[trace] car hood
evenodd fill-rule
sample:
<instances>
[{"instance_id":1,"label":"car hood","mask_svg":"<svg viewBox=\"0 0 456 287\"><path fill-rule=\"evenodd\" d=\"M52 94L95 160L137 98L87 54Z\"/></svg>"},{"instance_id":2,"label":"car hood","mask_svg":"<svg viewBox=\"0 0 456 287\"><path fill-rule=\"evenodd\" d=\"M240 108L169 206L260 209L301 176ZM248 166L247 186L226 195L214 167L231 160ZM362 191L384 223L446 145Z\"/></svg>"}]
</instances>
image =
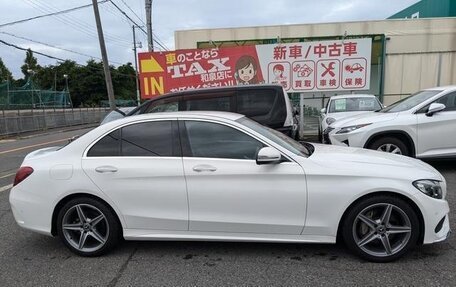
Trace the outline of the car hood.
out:
<instances>
[{"instance_id":1,"label":"car hood","mask_svg":"<svg viewBox=\"0 0 456 287\"><path fill-rule=\"evenodd\" d=\"M371 113L373 113L373 111L355 111L351 112L345 112L331 113L326 117L330 117L335 119L336 120L340 120L345 118L354 116L362 114Z\"/></svg>"},{"instance_id":2,"label":"car hood","mask_svg":"<svg viewBox=\"0 0 456 287\"><path fill-rule=\"evenodd\" d=\"M361 124L371 123L375 123L379 122L388 121L395 119L397 117L398 113L387 113L373 112L369 112L367 113L359 114L352 116L348 116L342 119L338 120L330 126L334 128L339 128L349 126Z\"/></svg>"},{"instance_id":3,"label":"car hood","mask_svg":"<svg viewBox=\"0 0 456 287\"><path fill-rule=\"evenodd\" d=\"M315 148L314 153L308 158L319 165L334 169L355 171L358 175L375 175L381 177L387 177L410 178L411 180L422 179L429 179L444 180L443 176L435 169L428 164L416 159L404 156L382 152L359 148L354 148L320 144L312 144Z\"/></svg>"}]
</instances>

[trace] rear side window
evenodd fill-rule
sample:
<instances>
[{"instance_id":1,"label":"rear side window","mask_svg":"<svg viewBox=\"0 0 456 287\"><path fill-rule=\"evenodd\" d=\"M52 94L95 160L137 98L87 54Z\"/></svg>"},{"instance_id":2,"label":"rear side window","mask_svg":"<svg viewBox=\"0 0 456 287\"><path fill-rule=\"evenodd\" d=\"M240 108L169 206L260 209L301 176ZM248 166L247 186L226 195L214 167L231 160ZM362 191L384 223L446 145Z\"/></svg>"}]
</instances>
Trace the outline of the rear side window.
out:
<instances>
[{"instance_id":1,"label":"rear side window","mask_svg":"<svg viewBox=\"0 0 456 287\"><path fill-rule=\"evenodd\" d=\"M257 90L250 89L246 90L242 90L238 91L237 96L237 105L238 113L251 117L259 116L268 114L271 110L274 104L276 97L276 91L271 89L267 90Z\"/></svg>"},{"instance_id":2,"label":"rear side window","mask_svg":"<svg viewBox=\"0 0 456 287\"><path fill-rule=\"evenodd\" d=\"M91 148L87 154L88 157L125 156L138 156L161 157L172 156L175 152L178 138L174 132L172 121L154 121L135 124L127 126L112 132L100 140Z\"/></svg>"},{"instance_id":3,"label":"rear side window","mask_svg":"<svg viewBox=\"0 0 456 287\"><path fill-rule=\"evenodd\" d=\"M121 137L122 140L121 145L121 150L122 156L172 156L172 132L171 121L158 121L156 122L148 122L139 124L135 124L122 128Z\"/></svg>"},{"instance_id":4,"label":"rear side window","mask_svg":"<svg viewBox=\"0 0 456 287\"><path fill-rule=\"evenodd\" d=\"M285 120L287 116L287 110L284 96L288 96L283 94L282 89L279 90L270 88L272 89L242 89L237 92L237 112L246 116L263 125L273 128L279 128L284 127Z\"/></svg>"},{"instance_id":5,"label":"rear side window","mask_svg":"<svg viewBox=\"0 0 456 287\"><path fill-rule=\"evenodd\" d=\"M118 156L120 156L120 129L119 129L112 132L104 137L95 144L89 151L87 155L87 156L92 157Z\"/></svg>"},{"instance_id":6,"label":"rear side window","mask_svg":"<svg viewBox=\"0 0 456 287\"><path fill-rule=\"evenodd\" d=\"M232 105L234 93L232 92L222 92L216 93L210 93L198 95L189 95L184 97L181 110L188 111L232 111Z\"/></svg>"},{"instance_id":7,"label":"rear side window","mask_svg":"<svg viewBox=\"0 0 456 287\"><path fill-rule=\"evenodd\" d=\"M155 101L154 101L148 106L146 111L144 112L147 113L170 112L172 112L178 111L178 104L179 98L173 98L171 99L166 99Z\"/></svg>"}]
</instances>

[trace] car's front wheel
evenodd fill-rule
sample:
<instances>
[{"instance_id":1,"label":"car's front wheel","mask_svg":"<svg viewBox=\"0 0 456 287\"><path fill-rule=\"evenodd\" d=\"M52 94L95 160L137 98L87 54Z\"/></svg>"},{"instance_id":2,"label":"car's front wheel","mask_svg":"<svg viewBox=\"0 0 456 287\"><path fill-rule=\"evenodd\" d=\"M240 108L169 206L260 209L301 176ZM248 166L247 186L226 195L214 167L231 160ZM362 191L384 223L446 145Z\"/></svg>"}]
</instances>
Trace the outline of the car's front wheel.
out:
<instances>
[{"instance_id":1,"label":"car's front wheel","mask_svg":"<svg viewBox=\"0 0 456 287\"><path fill-rule=\"evenodd\" d=\"M114 213L103 203L97 200L90 198L83 197L73 199L66 203L60 210L58 214L57 223L58 235L66 246L73 252L82 256L98 256L104 254L116 245L120 238L120 226Z\"/></svg>"},{"instance_id":2,"label":"car's front wheel","mask_svg":"<svg viewBox=\"0 0 456 287\"><path fill-rule=\"evenodd\" d=\"M395 260L401 257L416 245L419 237L420 227L418 218L415 212L408 202L396 197L384 195L379 195L364 199L355 204L348 213L343 224L342 234L345 242L349 248L361 257L370 261L377 262L387 262Z\"/></svg>"},{"instance_id":3,"label":"car's front wheel","mask_svg":"<svg viewBox=\"0 0 456 287\"><path fill-rule=\"evenodd\" d=\"M409 149L408 149L406 144L401 140L397 138L393 137L385 137L374 141L374 142L367 147L370 149L390 153L408 156L409 154Z\"/></svg>"}]
</instances>

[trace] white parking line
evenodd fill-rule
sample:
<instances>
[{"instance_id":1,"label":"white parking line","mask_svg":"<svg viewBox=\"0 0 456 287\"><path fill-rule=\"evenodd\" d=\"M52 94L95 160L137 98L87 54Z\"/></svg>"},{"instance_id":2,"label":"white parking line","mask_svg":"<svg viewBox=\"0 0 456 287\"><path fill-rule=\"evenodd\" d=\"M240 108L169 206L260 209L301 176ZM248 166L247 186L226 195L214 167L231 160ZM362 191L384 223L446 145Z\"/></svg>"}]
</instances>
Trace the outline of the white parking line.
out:
<instances>
[{"instance_id":1,"label":"white parking line","mask_svg":"<svg viewBox=\"0 0 456 287\"><path fill-rule=\"evenodd\" d=\"M11 187L12 189L13 184L11 184L1 187L0 188L0 192L2 192L10 189Z\"/></svg>"}]
</instances>

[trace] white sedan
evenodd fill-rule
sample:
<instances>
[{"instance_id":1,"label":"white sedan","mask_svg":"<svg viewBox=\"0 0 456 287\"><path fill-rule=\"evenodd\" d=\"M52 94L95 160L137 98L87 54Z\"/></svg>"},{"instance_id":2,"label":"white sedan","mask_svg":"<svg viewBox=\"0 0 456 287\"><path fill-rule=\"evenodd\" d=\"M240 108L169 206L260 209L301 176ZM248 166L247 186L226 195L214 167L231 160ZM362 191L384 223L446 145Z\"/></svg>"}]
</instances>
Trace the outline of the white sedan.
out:
<instances>
[{"instance_id":1,"label":"white sedan","mask_svg":"<svg viewBox=\"0 0 456 287\"><path fill-rule=\"evenodd\" d=\"M385 262L397 259L418 244L428 244L445 240L449 233L448 204L445 199L446 185L444 177L429 165L415 159L368 150L313 144L302 145L275 131L264 127L241 115L221 112L180 112L133 116L104 124L61 148L50 148L38 150L27 155L18 172L9 198L15 219L20 226L44 234L58 236L69 249L82 256L96 256L108 252L122 237L128 240L202 240L325 243L335 243L337 239L343 239L351 250L368 261Z\"/></svg>"}]
</instances>

